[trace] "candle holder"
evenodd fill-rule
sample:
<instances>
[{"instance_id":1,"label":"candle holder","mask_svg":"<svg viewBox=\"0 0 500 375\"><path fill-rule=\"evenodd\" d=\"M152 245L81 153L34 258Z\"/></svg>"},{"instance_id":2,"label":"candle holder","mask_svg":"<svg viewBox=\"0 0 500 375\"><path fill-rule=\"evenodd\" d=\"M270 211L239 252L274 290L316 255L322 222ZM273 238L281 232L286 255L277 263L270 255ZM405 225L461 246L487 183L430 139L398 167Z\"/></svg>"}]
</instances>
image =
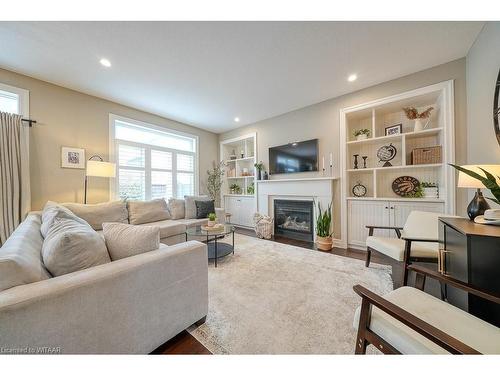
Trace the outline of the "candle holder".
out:
<instances>
[{"instance_id":1,"label":"candle holder","mask_svg":"<svg viewBox=\"0 0 500 375\"><path fill-rule=\"evenodd\" d=\"M368 157L369 156L362 156L363 162L363 168L367 168L366 161Z\"/></svg>"},{"instance_id":2,"label":"candle holder","mask_svg":"<svg viewBox=\"0 0 500 375\"><path fill-rule=\"evenodd\" d=\"M355 154L353 155L354 157L354 169L358 169L358 160L359 154Z\"/></svg>"}]
</instances>

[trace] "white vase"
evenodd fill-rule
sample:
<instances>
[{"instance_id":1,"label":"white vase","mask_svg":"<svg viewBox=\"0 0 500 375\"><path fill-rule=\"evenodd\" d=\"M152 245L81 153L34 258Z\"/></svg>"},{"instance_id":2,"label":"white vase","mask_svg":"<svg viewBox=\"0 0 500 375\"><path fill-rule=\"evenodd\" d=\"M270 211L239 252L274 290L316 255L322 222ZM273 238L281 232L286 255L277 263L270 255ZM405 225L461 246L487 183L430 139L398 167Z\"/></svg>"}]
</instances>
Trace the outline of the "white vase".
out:
<instances>
[{"instance_id":1,"label":"white vase","mask_svg":"<svg viewBox=\"0 0 500 375\"><path fill-rule=\"evenodd\" d=\"M368 135L367 137L367 134L361 134L357 136L356 135L356 140L360 141L359 140L367 139Z\"/></svg>"},{"instance_id":2,"label":"white vase","mask_svg":"<svg viewBox=\"0 0 500 375\"><path fill-rule=\"evenodd\" d=\"M415 119L414 126L414 132L418 132L424 130L427 126L430 120L428 119Z\"/></svg>"}]
</instances>

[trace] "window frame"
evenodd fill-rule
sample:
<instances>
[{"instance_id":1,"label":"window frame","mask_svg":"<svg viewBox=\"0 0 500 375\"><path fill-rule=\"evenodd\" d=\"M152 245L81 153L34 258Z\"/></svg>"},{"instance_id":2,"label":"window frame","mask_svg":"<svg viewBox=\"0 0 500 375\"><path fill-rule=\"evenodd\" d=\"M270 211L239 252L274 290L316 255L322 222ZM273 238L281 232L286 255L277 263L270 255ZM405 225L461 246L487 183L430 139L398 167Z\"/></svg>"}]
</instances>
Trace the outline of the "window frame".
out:
<instances>
[{"instance_id":1,"label":"window frame","mask_svg":"<svg viewBox=\"0 0 500 375\"><path fill-rule=\"evenodd\" d=\"M145 163L144 168L140 167L122 167L123 169L136 170L144 170L145 174L145 199L151 196L151 172L156 171L171 171L166 169L151 168L151 151L154 150L172 153L172 189L173 197L177 196L177 172L186 173L182 170L177 170L177 154L194 155L194 171L188 173L193 173L194 179L194 195L198 195L199 189L199 137L196 135L171 129L163 126L152 124L110 113L109 116L109 161L117 164L117 177L110 179L109 184L110 198L114 200L119 199L119 173L120 167L117 160L118 150L118 145L121 144L136 147L145 148ZM116 121L119 121L157 131L191 138L195 140L195 151L193 152L129 141L121 140L115 138L115 129Z\"/></svg>"},{"instance_id":2,"label":"window frame","mask_svg":"<svg viewBox=\"0 0 500 375\"><path fill-rule=\"evenodd\" d=\"M24 89L13 86L8 85L0 82L0 90L16 94L19 98L18 107L19 114L25 118L29 118L29 90Z\"/></svg>"}]
</instances>

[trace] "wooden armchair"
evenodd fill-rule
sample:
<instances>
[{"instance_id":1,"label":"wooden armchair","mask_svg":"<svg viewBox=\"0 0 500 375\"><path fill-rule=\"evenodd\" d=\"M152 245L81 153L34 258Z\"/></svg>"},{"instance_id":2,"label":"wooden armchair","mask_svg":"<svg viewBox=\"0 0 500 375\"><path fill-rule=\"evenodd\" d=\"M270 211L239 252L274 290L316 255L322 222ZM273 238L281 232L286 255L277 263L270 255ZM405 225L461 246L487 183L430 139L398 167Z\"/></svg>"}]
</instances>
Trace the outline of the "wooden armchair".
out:
<instances>
[{"instance_id":1,"label":"wooden armchair","mask_svg":"<svg viewBox=\"0 0 500 375\"><path fill-rule=\"evenodd\" d=\"M354 291L363 298L361 306L356 312L354 324L358 330L355 350L355 354L365 354L367 346L371 344L385 354L500 354L500 329L474 316L424 292L425 281L427 276L495 303L500 304L500 295L495 295L421 266L409 265L409 269L417 273L415 288L405 286L395 290L382 297L359 285L354 286Z\"/></svg>"},{"instance_id":2,"label":"wooden armchair","mask_svg":"<svg viewBox=\"0 0 500 375\"><path fill-rule=\"evenodd\" d=\"M408 217L404 227L370 226L366 226L369 230L369 235L366 240L367 250L365 266L369 268L372 250L381 253L403 263L403 285L407 285L408 277L408 271L407 266L414 262L420 262L437 263L439 250L438 239L438 218L446 215L432 212L412 211ZM374 236L374 229L389 229L395 231L397 238Z\"/></svg>"}]
</instances>

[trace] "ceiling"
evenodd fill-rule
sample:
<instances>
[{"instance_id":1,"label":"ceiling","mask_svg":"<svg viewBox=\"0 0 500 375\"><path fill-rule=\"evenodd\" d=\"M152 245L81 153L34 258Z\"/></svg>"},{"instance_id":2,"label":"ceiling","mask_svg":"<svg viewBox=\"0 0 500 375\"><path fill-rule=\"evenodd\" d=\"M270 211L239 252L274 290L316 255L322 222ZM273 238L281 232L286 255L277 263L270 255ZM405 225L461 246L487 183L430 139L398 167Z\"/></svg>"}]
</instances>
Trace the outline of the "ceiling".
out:
<instances>
[{"instance_id":1,"label":"ceiling","mask_svg":"<svg viewBox=\"0 0 500 375\"><path fill-rule=\"evenodd\" d=\"M219 133L434 66L465 56L483 26L483 22L0 22L1 67L215 132ZM111 61L112 67L104 68L98 61L104 57ZM347 76L355 72L359 78L354 82L347 82ZM234 121L235 117L241 118L239 124Z\"/></svg>"}]
</instances>

